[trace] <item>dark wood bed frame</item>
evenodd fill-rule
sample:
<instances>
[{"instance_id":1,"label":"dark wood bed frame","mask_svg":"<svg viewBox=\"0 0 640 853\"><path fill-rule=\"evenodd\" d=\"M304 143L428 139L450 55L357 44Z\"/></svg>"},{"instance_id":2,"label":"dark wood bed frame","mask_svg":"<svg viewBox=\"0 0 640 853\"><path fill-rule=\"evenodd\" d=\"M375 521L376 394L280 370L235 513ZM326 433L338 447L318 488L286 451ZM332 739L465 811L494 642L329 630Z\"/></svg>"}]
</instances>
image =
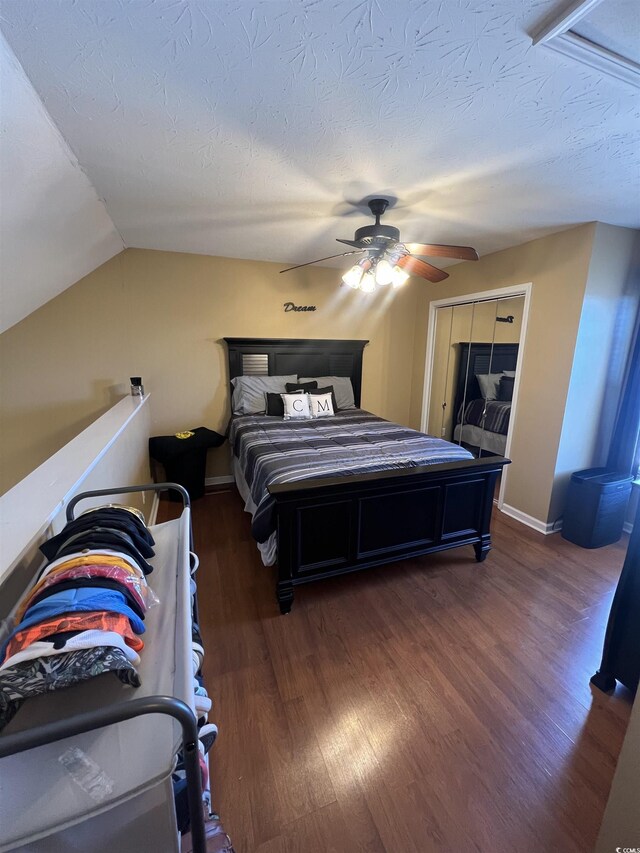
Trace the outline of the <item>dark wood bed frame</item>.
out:
<instances>
[{"instance_id":1,"label":"dark wood bed frame","mask_svg":"<svg viewBox=\"0 0 640 853\"><path fill-rule=\"evenodd\" d=\"M490 524L496 480L509 459L496 456L477 459L346 477L319 478L268 487L276 503L278 570L276 593L281 613L288 613L293 605L295 585L464 545L473 545L477 562L482 562L490 549ZM368 340L343 340L227 338L230 379L242 375L348 376L352 380L356 405L360 407L363 351Z\"/></svg>"}]
</instances>

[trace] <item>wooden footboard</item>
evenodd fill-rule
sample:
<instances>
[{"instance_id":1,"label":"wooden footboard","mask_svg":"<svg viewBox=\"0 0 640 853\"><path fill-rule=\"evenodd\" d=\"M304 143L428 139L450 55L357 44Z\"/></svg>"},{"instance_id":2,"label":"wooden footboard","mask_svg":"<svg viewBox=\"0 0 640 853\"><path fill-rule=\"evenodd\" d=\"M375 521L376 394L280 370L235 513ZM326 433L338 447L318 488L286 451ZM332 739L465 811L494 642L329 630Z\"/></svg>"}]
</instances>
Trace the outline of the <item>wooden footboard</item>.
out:
<instances>
[{"instance_id":1,"label":"wooden footboard","mask_svg":"<svg viewBox=\"0 0 640 853\"><path fill-rule=\"evenodd\" d=\"M509 459L496 456L350 477L312 480L268 487L276 502L278 563L277 599L282 613L288 613L292 607L296 585L365 568L464 545L473 545L477 561L484 560L490 548L490 524L496 480Z\"/></svg>"}]
</instances>

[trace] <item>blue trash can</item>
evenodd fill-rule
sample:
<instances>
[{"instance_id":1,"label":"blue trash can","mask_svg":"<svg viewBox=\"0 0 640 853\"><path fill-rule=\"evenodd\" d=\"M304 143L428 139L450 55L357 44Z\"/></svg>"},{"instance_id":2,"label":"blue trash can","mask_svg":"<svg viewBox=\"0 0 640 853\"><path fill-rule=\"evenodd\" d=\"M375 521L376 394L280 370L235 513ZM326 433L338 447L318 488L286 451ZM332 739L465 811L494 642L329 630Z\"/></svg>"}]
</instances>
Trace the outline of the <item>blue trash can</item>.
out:
<instances>
[{"instance_id":1,"label":"blue trash can","mask_svg":"<svg viewBox=\"0 0 640 853\"><path fill-rule=\"evenodd\" d=\"M562 531L563 538L584 548L598 548L618 541L622 534L625 515L633 481L633 477L605 468L592 468L576 472L571 476L566 503Z\"/></svg>"}]
</instances>

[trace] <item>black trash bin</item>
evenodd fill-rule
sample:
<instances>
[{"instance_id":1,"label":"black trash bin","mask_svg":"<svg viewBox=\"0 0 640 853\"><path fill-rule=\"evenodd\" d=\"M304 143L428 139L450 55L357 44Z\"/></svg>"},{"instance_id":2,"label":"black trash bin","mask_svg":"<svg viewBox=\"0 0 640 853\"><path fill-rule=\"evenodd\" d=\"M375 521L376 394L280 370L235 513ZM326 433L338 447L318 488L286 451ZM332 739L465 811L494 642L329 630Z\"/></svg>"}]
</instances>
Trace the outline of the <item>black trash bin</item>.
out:
<instances>
[{"instance_id":1,"label":"black trash bin","mask_svg":"<svg viewBox=\"0 0 640 853\"><path fill-rule=\"evenodd\" d=\"M149 451L151 458L164 465L167 481L177 483L187 490L192 500L204 496L205 476L207 452L209 448L219 446L225 441L225 437L207 428L200 427L170 436L158 436L149 438ZM181 500L180 496L174 492L169 492L170 500Z\"/></svg>"},{"instance_id":2,"label":"black trash bin","mask_svg":"<svg viewBox=\"0 0 640 853\"><path fill-rule=\"evenodd\" d=\"M576 472L571 477L563 520L562 535L566 540L585 548L598 548L618 541L622 534L625 515L633 481L633 477L605 468L592 468Z\"/></svg>"}]
</instances>

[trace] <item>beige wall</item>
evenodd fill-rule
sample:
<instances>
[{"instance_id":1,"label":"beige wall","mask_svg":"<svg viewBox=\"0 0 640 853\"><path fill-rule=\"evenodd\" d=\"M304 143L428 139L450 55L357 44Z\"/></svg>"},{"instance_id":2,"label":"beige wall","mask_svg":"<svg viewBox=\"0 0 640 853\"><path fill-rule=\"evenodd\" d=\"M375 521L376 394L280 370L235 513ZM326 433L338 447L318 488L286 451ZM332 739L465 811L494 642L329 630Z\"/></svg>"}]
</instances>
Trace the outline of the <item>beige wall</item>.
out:
<instances>
[{"instance_id":1,"label":"beige wall","mask_svg":"<svg viewBox=\"0 0 640 853\"><path fill-rule=\"evenodd\" d=\"M0 458L3 492L72 438L128 390L128 377L142 374L146 390L151 392L152 435L203 425L224 432L228 416L228 377L223 336L366 338L372 342L365 348L362 406L400 423L409 423L415 309L422 282L412 281L399 291L383 290L369 296L339 286L339 270L315 267L280 275L276 264L143 250L126 250L0 336L0 395L2 399ZM229 471L227 446L209 454L210 476L223 475ZM317 306L317 312L283 313L283 302Z\"/></svg>"},{"instance_id":2,"label":"beige wall","mask_svg":"<svg viewBox=\"0 0 640 853\"><path fill-rule=\"evenodd\" d=\"M634 268L634 251L638 241L638 231L597 223L574 356L555 473L555 483L549 513L551 519L562 515L567 488L572 471L606 464L611 434L615 419L639 297L638 270Z\"/></svg>"},{"instance_id":3,"label":"beige wall","mask_svg":"<svg viewBox=\"0 0 640 853\"><path fill-rule=\"evenodd\" d=\"M505 503L547 524L561 517L570 471L598 464L605 460L622 379L638 296L638 284L631 279L639 232L601 224L589 223L482 258L477 264L465 263L449 268L450 277L446 282L419 290L416 318L413 388L410 422L414 427L420 424L429 302L532 281L531 303L525 346L521 349L522 371L506 492Z\"/></svg>"},{"instance_id":4,"label":"beige wall","mask_svg":"<svg viewBox=\"0 0 640 853\"><path fill-rule=\"evenodd\" d=\"M431 301L529 282L533 284L526 342L521 350L522 370L516 420L513 430L511 459L505 502L536 519L547 522L554 482L557 454L594 237L596 224L590 223L484 257L478 263L462 263L449 268L450 278L440 285L424 285L419 292L416 320L413 394L410 418L415 427L420 421L429 305Z\"/></svg>"}]
</instances>

